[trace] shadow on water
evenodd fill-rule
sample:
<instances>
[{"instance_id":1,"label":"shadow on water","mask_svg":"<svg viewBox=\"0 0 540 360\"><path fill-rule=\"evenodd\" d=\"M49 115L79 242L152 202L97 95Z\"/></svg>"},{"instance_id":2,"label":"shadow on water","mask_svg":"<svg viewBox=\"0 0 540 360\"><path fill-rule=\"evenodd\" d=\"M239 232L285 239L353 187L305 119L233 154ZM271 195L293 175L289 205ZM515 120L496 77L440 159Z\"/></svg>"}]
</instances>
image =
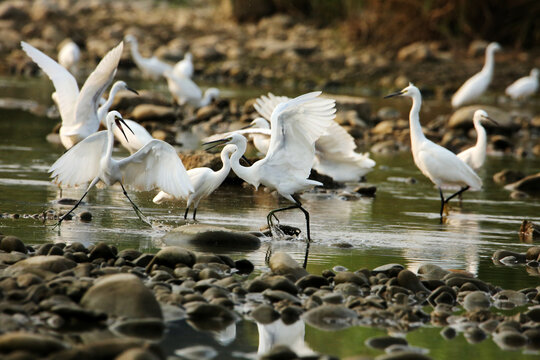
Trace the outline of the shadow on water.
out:
<instances>
[{"instance_id":1,"label":"shadow on water","mask_svg":"<svg viewBox=\"0 0 540 360\"><path fill-rule=\"evenodd\" d=\"M495 250L506 249L523 252L528 245L519 243L518 232L522 219L540 222L540 203L534 198L515 200L491 180L492 174L504 168L517 169L529 174L540 167L540 161L528 159L517 160L503 157L489 157L485 168L480 174L484 181L484 190L476 192L467 192L461 204L453 201L447 222L441 226L438 221L439 199L437 189L415 169L410 152L389 156L374 156L378 167L367 176L370 183L377 186L376 198L351 199L338 193L316 191L303 196L306 208L310 211L314 242L311 247L308 271L317 274L338 264L350 269L371 268L390 263L400 263L414 271L424 263L434 263L443 267L470 271L484 280L504 288L515 289L538 286L538 277L529 276L522 267L499 267L492 263L491 256ZM88 210L93 214L92 222L66 221L57 231L28 216L61 206L52 202L59 197L59 188L48 181L47 168L64 152L63 148L47 143L45 137L56 121L17 111L3 111L0 121L0 193L0 214L20 214L18 220L9 216L0 218L0 232L18 236L28 243L65 242L79 241L87 245L103 240L120 248L136 248L143 251L155 251L166 244L163 235L182 222L184 204L172 207L154 205L151 200L155 193L134 193L133 198L147 216L153 219L154 226L150 228L141 223L118 187L92 190L79 211ZM223 186L200 205L198 216L201 223L252 231L264 226L267 212L286 203L270 193L242 187ZM236 324L234 333L226 342L215 334L199 333L184 322L171 323L162 345L168 355L176 349L196 343L212 345L220 351L220 359L233 358L233 352L256 353L257 347L256 323L244 320ZM382 334L386 331L358 326L330 333L307 326L301 344L315 351L344 357L360 353L376 355L380 352L365 347L364 339ZM438 359L452 359L474 349L461 336L449 343L438 336L439 328L424 328L406 335L412 345L431 349L431 355ZM228 253L235 258L249 258L259 270L265 268L264 259L269 240L265 239L258 250ZM301 263L304 255L304 241L278 241L272 245L274 251L285 250ZM492 341L473 346L479 359L490 358L501 352ZM290 211L279 216L282 223L304 229L304 218L301 212ZM77 198L82 195L82 189L64 189L62 197ZM518 353L505 353L505 358L516 359L525 355ZM415 178L417 183L409 182L408 178ZM356 184L351 184L346 190L352 190ZM119 149L118 156L127 154Z\"/></svg>"}]
</instances>

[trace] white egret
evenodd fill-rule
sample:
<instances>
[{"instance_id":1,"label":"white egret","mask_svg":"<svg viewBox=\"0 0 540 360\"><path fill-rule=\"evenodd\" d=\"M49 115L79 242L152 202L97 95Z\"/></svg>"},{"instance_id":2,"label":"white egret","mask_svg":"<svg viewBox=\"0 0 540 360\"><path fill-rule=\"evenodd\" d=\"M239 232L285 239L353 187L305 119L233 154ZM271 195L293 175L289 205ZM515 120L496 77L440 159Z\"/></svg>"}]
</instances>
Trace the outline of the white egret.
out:
<instances>
[{"instance_id":1,"label":"white egret","mask_svg":"<svg viewBox=\"0 0 540 360\"><path fill-rule=\"evenodd\" d=\"M192 78L194 73L194 66L192 60L192 54L188 51L184 56L184 58L176 63L173 68L173 74L178 77L183 77Z\"/></svg>"},{"instance_id":2,"label":"white egret","mask_svg":"<svg viewBox=\"0 0 540 360\"><path fill-rule=\"evenodd\" d=\"M514 82L506 88L505 93L509 96L514 100L522 98L526 98L532 95L538 90L539 84L539 76L540 72L538 68L533 68L531 71L529 76L522 77Z\"/></svg>"},{"instance_id":3,"label":"white egret","mask_svg":"<svg viewBox=\"0 0 540 360\"><path fill-rule=\"evenodd\" d=\"M458 159L459 158L468 165L474 170L477 170L483 166L486 157L487 137L486 131L481 122L485 120L488 120L496 124L497 124L494 120L489 117L487 113L483 110L476 110L473 116L473 122L475 129L477 133L477 141L475 146L469 148L457 154Z\"/></svg>"},{"instance_id":4,"label":"white egret","mask_svg":"<svg viewBox=\"0 0 540 360\"><path fill-rule=\"evenodd\" d=\"M110 111L107 116L107 130L98 132L88 137L63 154L48 170L55 182L69 186L75 186L91 182L82 197L70 211L61 217L56 225L60 224L66 217L77 208L90 189L100 181L109 186L119 182L125 195L131 203L139 218L146 223L150 224L136 205L129 197L123 184L130 188L145 191L159 188L176 197L187 196L194 190L181 160L173 147L165 142L155 139L148 143L133 155L120 160L112 159L114 139L112 127L117 126L123 131L122 127L123 119L118 111Z\"/></svg>"},{"instance_id":5,"label":"white egret","mask_svg":"<svg viewBox=\"0 0 540 360\"><path fill-rule=\"evenodd\" d=\"M363 176L372 170L376 163L371 159L367 153L361 154L355 152L356 146L354 138L342 127L333 120L330 126L325 133L315 142L315 161L312 167L319 173L332 177L334 181L342 182L353 181L357 181ZM266 96L262 96L258 98L254 106L261 116L269 120L273 110L279 103L290 100L284 96L276 96L270 93Z\"/></svg>"},{"instance_id":6,"label":"white egret","mask_svg":"<svg viewBox=\"0 0 540 360\"><path fill-rule=\"evenodd\" d=\"M235 145L230 144L225 146L221 152L221 160L223 165L220 170L214 172L211 168L205 167L196 168L188 170L187 173L194 188L194 192L183 198L187 200L186 208L184 215L184 219L187 219L188 212L191 205L193 204L193 220L196 220L196 214L199 203L202 199L207 197L215 191L223 182L229 173L231 168L230 156L238 149ZM174 197L164 191L161 191L154 197L153 202L160 205L162 202L174 200Z\"/></svg>"},{"instance_id":7,"label":"white egret","mask_svg":"<svg viewBox=\"0 0 540 360\"><path fill-rule=\"evenodd\" d=\"M311 92L277 105L271 114L271 133L270 148L264 158L247 167L241 165L239 161L245 152L247 145L247 140L243 135L232 133L229 137L211 142L218 145L221 143L237 145L237 150L231 155L231 166L236 175L257 188L261 184L270 189L274 189L282 196L295 205L270 211L266 218L271 232L273 227L272 217L276 217L276 212L297 208L305 214L307 233L307 242L311 242L308 211L303 208L297 194L322 183L308 179L315 154L315 142L327 129L331 124L335 115L335 101L331 99L318 98L321 92Z\"/></svg>"},{"instance_id":8,"label":"white egret","mask_svg":"<svg viewBox=\"0 0 540 360\"><path fill-rule=\"evenodd\" d=\"M87 79L80 91L73 75L62 66L39 50L25 42L21 42L21 46L27 54L47 75L53 82L56 92L53 98L58 106L62 121L62 125L60 129L60 138L63 145L68 149L85 138L98 130L100 122L97 112L100 100L105 90L113 80L121 55L123 47L123 42L107 53Z\"/></svg>"},{"instance_id":9,"label":"white egret","mask_svg":"<svg viewBox=\"0 0 540 360\"><path fill-rule=\"evenodd\" d=\"M482 70L467 80L457 91L453 96L451 102L453 107L456 108L473 101L483 94L486 90L491 82L494 70L494 52L502 49L497 42L492 42L487 46L485 54L485 62Z\"/></svg>"},{"instance_id":10,"label":"white egret","mask_svg":"<svg viewBox=\"0 0 540 360\"><path fill-rule=\"evenodd\" d=\"M150 57L152 58L146 58L141 55L138 50L138 44L137 40L133 35L129 34L124 37L125 42L130 44L130 49L133 60L137 66L143 73L151 78L156 79L163 75L165 71L172 71L173 67L169 64L160 60L155 56Z\"/></svg>"},{"instance_id":11,"label":"white egret","mask_svg":"<svg viewBox=\"0 0 540 360\"><path fill-rule=\"evenodd\" d=\"M213 87L206 90L204 96L200 88L190 79L186 77L181 77L174 75L172 71L166 71L164 75L167 81L168 87L170 92L177 104L182 106L187 103L196 108L202 107L210 104L211 102L219 97L219 90Z\"/></svg>"},{"instance_id":12,"label":"white egret","mask_svg":"<svg viewBox=\"0 0 540 360\"><path fill-rule=\"evenodd\" d=\"M81 54L80 49L77 44L70 39L64 42L58 54L58 63L68 70L73 73L77 73L77 66L80 59Z\"/></svg>"},{"instance_id":13,"label":"white egret","mask_svg":"<svg viewBox=\"0 0 540 360\"><path fill-rule=\"evenodd\" d=\"M449 200L462 193L470 188L477 189L481 188L482 182L476 173L464 162L453 153L447 149L427 139L422 130L419 118L419 113L421 106L422 98L419 89L410 82L409 86L398 92L389 95L384 98L396 96L404 96L412 98L412 105L409 117L410 126L411 146L414 162L421 172L433 182L438 187L441 200L440 216L442 223L444 209ZM442 190L442 185L457 185L462 188L457 192L445 199Z\"/></svg>"},{"instance_id":14,"label":"white egret","mask_svg":"<svg viewBox=\"0 0 540 360\"><path fill-rule=\"evenodd\" d=\"M134 153L153 139L146 129L138 123L132 120L124 119L124 121L131 132L123 133L119 127L113 127L113 132L116 138L121 144L125 148L132 154ZM124 81L116 81L113 85L109 93L108 99L98 108L98 116L100 119L103 126L107 127L106 116L118 91L125 90L131 91L138 95L138 92L128 87Z\"/></svg>"}]
</instances>

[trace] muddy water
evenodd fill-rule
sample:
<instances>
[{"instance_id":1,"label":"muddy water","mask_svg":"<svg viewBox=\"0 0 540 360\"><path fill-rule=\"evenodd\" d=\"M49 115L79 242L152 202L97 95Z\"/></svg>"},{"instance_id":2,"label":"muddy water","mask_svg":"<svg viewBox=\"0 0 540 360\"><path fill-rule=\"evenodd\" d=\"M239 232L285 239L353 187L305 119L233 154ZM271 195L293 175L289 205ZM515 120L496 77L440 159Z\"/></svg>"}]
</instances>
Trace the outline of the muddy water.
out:
<instances>
[{"instance_id":1,"label":"muddy water","mask_svg":"<svg viewBox=\"0 0 540 360\"><path fill-rule=\"evenodd\" d=\"M441 225L438 220L439 198L437 190L414 166L410 152L389 156L374 156L378 166L368 177L368 184L377 186L377 197L352 200L338 193L314 192L303 195L305 205L311 214L313 243L307 269L314 274L339 264L353 270L363 267L371 268L388 263L400 263L412 270L425 263L434 263L446 268L467 270L476 274L482 279L504 288L515 289L538 286L539 278L522 267L504 268L493 264L490 258L494 251L502 249L524 252L528 245L520 243L517 235L521 221L525 218L540 223L540 202L533 198L514 200L509 197L509 193L492 182L492 174L504 168L511 168L529 173L540 170L540 161L531 159L518 160L505 157L489 157L480 175L484 180L484 190L477 192L467 192L461 204L453 203L447 223ZM155 193L134 193L132 198L153 221L154 226L150 228L141 223L118 187L92 190L81 209L93 213L92 222L66 221L58 231L28 216L52 208L58 209L59 188L48 181L47 169L65 150L49 143L44 138L57 121L14 110L2 110L0 120L0 213L19 214L19 219L0 218L0 233L17 235L27 243L80 241L87 245L103 240L122 248L137 248L143 251L153 251L166 244L163 237L169 230L178 225L183 214L183 204L173 207L154 205L151 200ZM256 230L264 224L267 211L287 203L269 193L242 187L224 186L199 206L198 218L201 223L217 225L246 230ZM198 340L217 346L223 359L236 351L249 353L258 350L256 324L244 321L237 324L233 334L204 334L190 330L192 335L186 336L188 324L174 324L163 345L169 352ZM382 334L382 330L357 327L333 333L324 332L306 327L304 345L311 350L341 356L363 353L379 354L364 347L365 338ZM473 350L481 359L491 357L500 351L491 340L472 346L461 337L450 342L441 339L438 327L411 332L407 337L412 345L428 348L436 359L451 359ZM260 268L265 268L264 259L267 248L272 245L274 251L283 250L302 262L305 244L301 241L272 241L264 239L262 247L257 251L228 253L235 258L249 258ZM31 87L17 86L18 82L5 80L0 91L0 96L27 97L45 101L50 93L47 85L37 80ZM304 228L303 214L295 211L280 215L282 223ZM80 189L65 189L62 197L78 198L83 194ZM520 358L523 354L505 352L505 358ZM353 248L343 249L335 245L348 242ZM120 149L114 155L125 156L125 152ZM412 185L408 178L413 178L418 181Z\"/></svg>"}]
</instances>

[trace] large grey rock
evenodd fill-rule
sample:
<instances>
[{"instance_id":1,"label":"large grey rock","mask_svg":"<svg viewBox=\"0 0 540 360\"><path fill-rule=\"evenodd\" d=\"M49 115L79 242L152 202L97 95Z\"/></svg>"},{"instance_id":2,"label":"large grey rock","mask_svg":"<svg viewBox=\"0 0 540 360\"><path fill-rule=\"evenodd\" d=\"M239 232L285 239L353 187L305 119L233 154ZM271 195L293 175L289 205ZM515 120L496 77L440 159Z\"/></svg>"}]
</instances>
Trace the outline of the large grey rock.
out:
<instances>
[{"instance_id":1,"label":"large grey rock","mask_svg":"<svg viewBox=\"0 0 540 360\"><path fill-rule=\"evenodd\" d=\"M87 309L104 312L109 315L131 318L143 318L150 317L162 319L162 313L159 304L150 290L144 286L142 282L137 276L130 274L115 274L100 278L94 284L84 295L81 301L81 305Z\"/></svg>"},{"instance_id":2,"label":"large grey rock","mask_svg":"<svg viewBox=\"0 0 540 360\"><path fill-rule=\"evenodd\" d=\"M5 252L10 252L14 251L27 254L27 250L24 244L18 237L12 236L6 236L0 239L0 250L7 251Z\"/></svg>"},{"instance_id":3,"label":"large grey rock","mask_svg":"<svg viewBox=\"0 0 540 360\"><path fill-rule=\"evenodd\" d=\"M475 111L481 109L486 111L489 117L495 120L499 125L502 128L508 129L513 127L512 115L508 112L492 106L486 105L470 105L457 109L451 116L448 122L448 127L451 129L459 128L464 129L468 129L473 127L472 117ZM484 127L496 126L488 123L483 123Z\"/></svg>"},{"instance_id":4,"label":"large grey rock","mask_svg":"<svg viewBox=\"0 0 540 360\"><path fill-rule=\"evenodd\" d=\"M44 335L22 332L10 332L12 333L7 333L0 336L0 353L8 353L16 351L24 351L36 355L45 356L51 353L67 348L67 346L61 341L55 338Z\"/></svg>"},{"instance_id":5,"label":"large grey rock","mask_svg":"<svg viewBox=\"0 0 540 360\"><path fill-rule=\"evenodd\" d=\"M540 172L535 174L528 176L516 182L506 185L505 189L513 191L517 190L522 191L528 193L540 193Z\"/></svg>"},{"instance_id":6,"label":"large grey rock","mask_svg":"<svg viewBox=\"0 0 540 360\"><path fill-rule=\"evenodd\" d=\"M281 252L277 252L272 255L269 262L270 268L273 273L280 275L288 276L293 277L295 281L309 274L306 270L299 265L289 254Z\"/></svg>"},{"instance_id":7,"label":"large grey rock","mask_svg":"<svg viewBox=\"0 0 540 360\"><path fill-rule=\"evenodd\" d=\"M10 275L17 275L27 273L32 273L42 277L49 277L61 272L75 267L77 263L62 256L54 255L48 256L34 256L18 262L6 269L6 273Z\"/></svg>"},{"instance_id":8,"label":"large grey rock","mask_svg":"<svg viewBox=\"0 0 540 360\"><path fill-rule=\"evenodd\" d=\"M163 237L163 241L169 245L192 245L199 249L209 250L214 249L225 248L231 250L254 250L260 248L260 239L249 233L229 229L222 227L200 224L187 224L174 229Z\"/></svg>"},{"instance_id":9,"label":"large grey rock","mask_svg":"<svg viewBox=\"0 0 540 360\"><path fill-rule=\"evenodd\" d=\"M134 120L141 121L146 121L150 120L157 121L162 121L171 122L175 121L176 117L175 113L173 108L165 106L149 104L140 104L135 107L132 112L131 116Z\"/></svg>"},{"instance_id":10,"label":"large grey rock","mask_svg":"<svg viewBox=\"0 0 540 360\"><path fill-rule=\"evenodd\" d=\"M308 311L302 315L302 319L311 326L324 330L337 330L344 329L352 325L357 316L356 312L341 305L323 305Z\"/></svg>"}]
</instances>

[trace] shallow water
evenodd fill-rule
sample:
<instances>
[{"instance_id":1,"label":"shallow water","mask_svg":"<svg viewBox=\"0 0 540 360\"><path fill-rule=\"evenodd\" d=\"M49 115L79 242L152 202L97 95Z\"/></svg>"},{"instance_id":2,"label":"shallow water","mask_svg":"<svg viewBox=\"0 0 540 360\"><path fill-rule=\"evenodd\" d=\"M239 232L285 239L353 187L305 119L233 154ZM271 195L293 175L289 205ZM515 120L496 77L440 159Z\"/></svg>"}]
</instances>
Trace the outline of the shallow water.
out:
<instances>
[{"instance_id":1,"label":"shallow water","mask_svg":"<svg viewBox=\"0 0 540 360\"><path fill-rule=\"evenodd\" d=\"M520 243L518 236L519 226L524 218L540 223L540 202L534 198L511 200L508 192L492 182L492 174L504 168L512 168L528 173L538 172L540 160L490 156L480 175L484 181L484 190L476 192L466 192L462 204L454 200L446 224L439 224L438 214L440 202L437 189L415 168L410 152L389 156L374 156L378 167L367 176L368 184L377 186L377 197L348 200L334 193L318 192L304 194L303 201L311 216L313 242L307 269L313 274L340 264L352 270L365 267L370 269L388 263L400 263L413 271L425 263L435 263L447 269L458 269L470 271L482 279L503 288L518 289L537 286L540 278L527 274L525 267L503 267L492 264L491 256L495 250L502 249L524 252L529 245ZM28 216L61 206L54 203L59 196L59 188L48 181L47 169L65 150L47 142L45 138L57 121L14 110L0 110L0 213L21 214L19 219L0 218L0 233L17 235L27 243L80 241L86 245L100 241L111 243L120 248L134 248L153 252L165 244L163 236L180 222L184 211L183 204L173 207L154 205L151 200L155 193L133 193L132 198L153 221L154 225L151 229L139 221L119 187L92 190L79 210L89 210L93 215L92 222L65 221L58 231ZM199 206L198 220L202 223L255 231L265 224L267 211L288 203L264 191L235 186L223 186ZM363 343L366 338L384 334L383 330L358 327L330 333L306 326L306 345L315 351L341 356L368 353L376 355L381 352L367 349ZM222 346L212 338L200 333L185 336L187 325L181 322L172 325L162 345L169 352L203 339L220 348L220 358L226 358L235 351L251 353L257 350L256 325L247 320L236 324L236 335L232 342ZM407 338L412 345L431 349L432 356L438 359L452 359L472 351L482 360L501 352L490 339L478 345L469 345L461 335L449 342L438 335L440 328L425 328L408 334ZM0 97L25 97L49 104L50 84L35 79L23 84L18 81L6 79L0 81ZM272 244L273 251L284 250L301 262L303 258L305 245L301 240L272 242L266 238L259 250L248 252L228 252L233 258L248 258L259 268L265 269L264 259L267 248ZM280 215L281 223L304 228L304 218L301 212L292 211ZM82 195L82 189L64 189L62 197L77 198ZM520 353L505 352L505 358L519 358L524 355ZM345 250L334 245L345 242L353 247ZM407 110L408 102L390 104ZM407 179L412 177L419 181L413 185ZM119 148L116 156L128 154ZM438 103L433 103L431 107L438 109ZM350 189L359 184L350 184Z\"/></svg>"}]
</instances>

